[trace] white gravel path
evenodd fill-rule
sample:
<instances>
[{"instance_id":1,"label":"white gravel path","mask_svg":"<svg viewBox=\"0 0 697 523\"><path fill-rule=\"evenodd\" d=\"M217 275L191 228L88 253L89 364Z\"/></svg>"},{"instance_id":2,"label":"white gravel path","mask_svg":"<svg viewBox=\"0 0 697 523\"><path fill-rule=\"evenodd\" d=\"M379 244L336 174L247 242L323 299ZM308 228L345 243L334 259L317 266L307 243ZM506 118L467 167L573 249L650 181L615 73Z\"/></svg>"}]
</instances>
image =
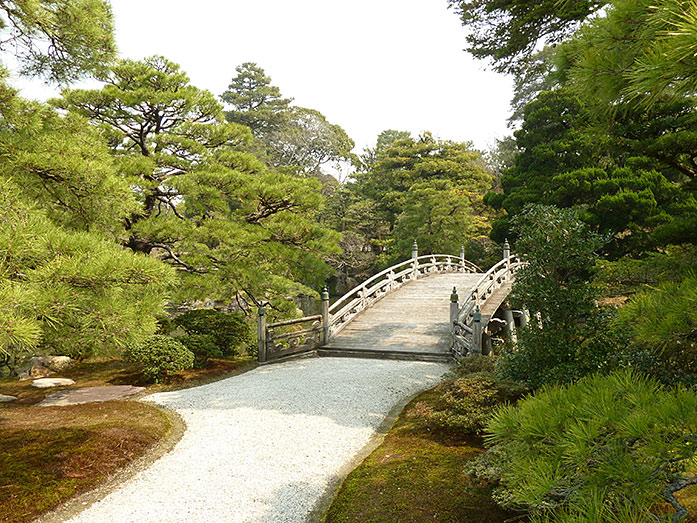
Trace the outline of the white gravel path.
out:
<instances>
[{"instance_id":1,"label":"white gravel path","mask_svg":"<svg viewBox=\"0 0 697 523\"><path fill-rule=\"evenodd\" d=\"M446 364L341 358L312 358L261 367L242 375L204 386L148 396L145 400L177 411L188 425L183 437L173 450L110 494L69 521L76 523L219 522L303 522L345 465L349 463L369 441L392 408L404 399L436 384L448 368Z\"/></svg>"}]
</instances>

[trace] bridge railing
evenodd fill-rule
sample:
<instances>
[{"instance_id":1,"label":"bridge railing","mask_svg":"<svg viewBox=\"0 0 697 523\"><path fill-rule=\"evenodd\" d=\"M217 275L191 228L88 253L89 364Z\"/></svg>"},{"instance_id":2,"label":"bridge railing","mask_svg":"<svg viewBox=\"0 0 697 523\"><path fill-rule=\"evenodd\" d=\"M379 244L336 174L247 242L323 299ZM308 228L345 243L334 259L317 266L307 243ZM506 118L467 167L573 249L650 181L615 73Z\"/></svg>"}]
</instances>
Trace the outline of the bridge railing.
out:
<instances>
[{"instance_id":1,"label":"bridge railing","mask_svg":"<svg viewBox=\"0 0 697 523\"><path fill-rule=\"evenodd\" d=\"M515 272L524 264L517 255L511 255L506 241L503 259L487 271L477 282L465 299L460 303L455 288L451 298L451 323L452 345L451 350L457 359L471 354L478 354L482 352L482 336L481 309L492 296L496 290L513 281Z\"/></svg>"},{"instance_id":2,"label":"bridge railing","mask_svg":"<svg viewBox=\"0 0 697 523\"><path fill-rule=\"evenodd\" d=\"M408 282L431 273L442 272L452 272L475 273L481 271L476 265L460 257L440 254L416 257L393 266L380 272L349 291L337 300L329 309L330 316L329 325L329 338L335 336L358 314L385 296Z\"/></svg>"},{"instance_id":3,"label":"bridge railing","mask_svg":"<svg viewBox=\"0 0 697 523\"><path fill-rule=\"evenodd\" d=\"M259 308L257 337L258 341L259 362L265 362L312 350L328 343L330 338L338 334L355 316L385 296L408 282L432 273L447 272L477 273L482 271L479 267L464 258L464 249L460 257L443 254L418 256L418 248L414 242L412 258L381 271L349 291L329 306L329 297L326 287L322 293L322 314L267 324L264 306Z\"/></svg>"}]
</instances>

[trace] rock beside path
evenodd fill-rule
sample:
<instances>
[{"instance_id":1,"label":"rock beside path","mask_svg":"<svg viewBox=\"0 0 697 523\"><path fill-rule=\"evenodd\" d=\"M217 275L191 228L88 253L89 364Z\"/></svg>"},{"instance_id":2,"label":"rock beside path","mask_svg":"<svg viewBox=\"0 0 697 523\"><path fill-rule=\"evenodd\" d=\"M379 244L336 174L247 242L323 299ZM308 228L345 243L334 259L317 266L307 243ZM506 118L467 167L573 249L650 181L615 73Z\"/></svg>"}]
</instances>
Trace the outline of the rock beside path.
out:
<instances>
[{"instance_id":1,"label":"rock beside path","mask_svg":"<svg viewBox=\"0 0 697 523\"><path fill-rule=\"evenodd\" d=\"M64 378L41 378L33 381L31 385L32 387L41 388L49 388L61 386L68 386L76 384L72 379Z\"/></svg>"},{"instance_id":2,"label":"rock beside path","mask_svg":"<svg viewBox=\"0 0 697 523\"><path fill-rule=\"evenodd\" d=\"M18 372L20 380L35 378L42 378L58 372L62 371L74 363L74 360L66 356L36 356L28 359L21 365Z\"/></svg>"},{"instance_id":3,"label":"rock beside path","mask_svg":"<svg viewBox=\"0 0 697 523\"><path fill-rule=\"evenodd\" d=\"M8 402L13 401L17 399L15 396L7 395L0 394L0 403Z\"/></svg>"},{"instance_id":4,"label":"rock beside path","mask_svg":"<svg viewBox=\"0 0 697 523\"><path fill-rule=\"evenodd\" d=\"M124 386L104 386L90 387L52 392L41 402L36 406L62 406L114 400L130 396L144 391L146 387L138 387L128 385Z\"/></svg>"}]
</instances>

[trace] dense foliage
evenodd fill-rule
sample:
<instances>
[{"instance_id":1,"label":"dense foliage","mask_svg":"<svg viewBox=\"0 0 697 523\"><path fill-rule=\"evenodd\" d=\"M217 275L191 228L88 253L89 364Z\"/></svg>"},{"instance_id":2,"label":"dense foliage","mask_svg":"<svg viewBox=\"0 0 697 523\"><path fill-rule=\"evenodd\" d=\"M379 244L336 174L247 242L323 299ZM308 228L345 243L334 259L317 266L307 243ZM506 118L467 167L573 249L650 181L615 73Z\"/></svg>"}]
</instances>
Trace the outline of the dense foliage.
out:
<instances>
[{"instance_id":1,"label":"dense foliage","mask_svg":"<svg viewBox=\"0 0 697 523\"><path fill-rule=\"evenodd\" d=\"M220 352L226 356L233 356L242 352L252 352L256 346L256 339L248 321L240 311L225 313L211 309L198 309L187 312L176 317L174 322L190 335L207 335ZM199 344L209 339L195 338ZM194 341L184 342L188 346Z\"/></svg>"},{"instance_id":2,"label":"dense foliage","mask_svg":"<svg viewBox=\"0 0 697 523\"><path fill-rule=\"evenodd\" d=\"M580 219L578 211L540 206L530 206L518 217L519 231L517 250L526 260L526 265L517 272L513 290L513 300L530 310L531 320L527 326L519 331L517 346L504 352L499 362L498 370L501 375L515 380L528 382L535 388L547 382L568 382L606 366L611 348L602 336L608 327L608 317L599 310L595 298L595 289L590 283L596 260L596 251L604 244L603 237L594 232Z\"/></svg>"},{"instance_id":3,"label":"dense foliage","mask_svg":"<svg viewBox=\"0 0 697 523\"><path fill-rule=\"evenodd\" d=\"M123 357L128 361L136 363L145 377L151 382L159 383L165 380L178 371L188 369L193 367L195 359L194 353L189 350L182 343L171 337L160 335L154 335L138 343L130 345L123 353Z\"/></svg>"},{"instance_id":4,"label":"dense foliage","mask_svg":"<svg viewBox=\"0 0 697 523\"><path fill-rule=\"evenodd\" d=\"M432 428L459 434L468 434L481 435L494 409L502 404L516 402L528 389L522 384L508 380L499 380L491 373L472 373L467 375L450 380L438 387L439 401L432 406L421 403L415 405L410 415L423 418Z\"/></svg>"},{"instance_id":5,"label":"dense foliage","mask_svg":"<svg viewBox=\"0 0 697 523\"><path fill-rule=\"evenodd\" d=\"M488 423L486 439L501 467L499 496L509 505L530 510L534 521L601 521L630 522L652 520L658 502L668 500L676 510L676 516L684 516L686 512L674 497L674 493L697 481L687 473L697 451L697 393L683 388L667 389L631 371L622 371L606 376L587 377L568 387L548 386L513 406L500 407Z\"/></svg>"}]
</instances>

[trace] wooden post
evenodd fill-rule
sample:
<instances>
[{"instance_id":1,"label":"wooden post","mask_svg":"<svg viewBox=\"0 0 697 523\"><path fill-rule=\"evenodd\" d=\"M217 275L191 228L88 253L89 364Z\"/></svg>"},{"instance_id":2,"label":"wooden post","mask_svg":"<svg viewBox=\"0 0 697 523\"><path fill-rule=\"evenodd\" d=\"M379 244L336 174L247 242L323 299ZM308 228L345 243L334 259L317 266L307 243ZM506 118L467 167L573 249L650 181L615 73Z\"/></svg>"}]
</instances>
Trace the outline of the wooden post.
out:
<instances>
[{"instance_id":1,"label":"wooden post","mask_svg":"<svg viewBox=\"0 0 697 523\"><path fill-rule=\"evenodd\" d=\"M326 284L322 290L321 297L321 303L322 325L322 345L326 345L329 341L329 327L330 329L329 320L330 322L329 313L329 295L328 290Z\"/></svg>"},{"instance_id":2,"label":"wooden post","mask_svg":"<svg viewBox=\"0 0 697 523\"><path fill-rule=\"evenodd\" d=\"M477 304L473 317L473 329L472 352L474 354L482 354L482 330L481 321L482 317L480 309Z\"/></svg>"},{"instance_id":3,"label":"wooden post","mask_svg":"<svg viewBox=\"0 0 697 523\"><path fill-rule=\"evenodd\" d=\"M461 265L464 273L465 272L465 249L464 245L461 245L460 254Z\"/></svg>"},{"instance_id":4,"label":"wooden post","mask_svg":"<svg viewBox=\"0 0 697 523\"><path fill-rule=\"evenodd\" d=\"M456 287L454 287L450 298L450 332L453 333L454 331L454 322L458 319L459 309L459 298Z\"/></svg>"},{"instance_id":5,"label":"wooden post","mask_svg":"<svg viewBox=\"0 0 697 523\"><path fill-rule=\"evenodd\" d=\"M418 245L416 240L414 240L412 247L413 272L413 274L412 272L413 278L412 279L416 280L418 277Z\"/></svg>"},{"instance_id":6,"label":"wooden post","mask_svg":"<svg viewBox=\"0 0 697 523\"><path fill-rule=\"evenodd\" d=\"M258 345L258 361L261 363L265 362L267 357L266 350L266 316L265 309L263 303L259 306L258 313L258 323L257 327Z\"/></svg>"}]
</instances>

